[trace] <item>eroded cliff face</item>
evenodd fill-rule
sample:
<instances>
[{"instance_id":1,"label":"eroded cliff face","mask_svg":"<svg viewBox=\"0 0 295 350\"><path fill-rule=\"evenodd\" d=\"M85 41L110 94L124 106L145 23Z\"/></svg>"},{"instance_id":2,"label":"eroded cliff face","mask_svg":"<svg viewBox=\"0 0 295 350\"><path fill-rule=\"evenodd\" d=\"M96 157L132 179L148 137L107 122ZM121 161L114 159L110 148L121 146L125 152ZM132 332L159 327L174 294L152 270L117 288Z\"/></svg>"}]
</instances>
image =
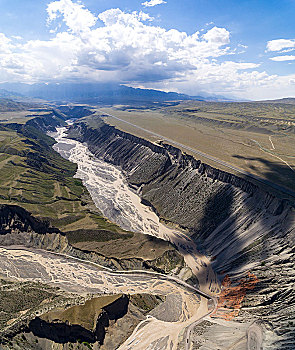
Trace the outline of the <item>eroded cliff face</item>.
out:
<instances>
[{"instance_id":1,"label":"eroded cliff face","mask_svg":"<svg viewBox=\"0 0 295 350\"><path fill-rule=\"evenodd\" d=\"M0 346L2 350L19 349L51 349L61 348L66 350L71 349L102 349L111 350L116 349L130 336L137 324L145 319L145 315L163 302L164 298L152 295L145 294L131 295L119 294L117 295L97 295L93 298L82 301L75 301L67 299L62 303L60 302L55 308L51 307L47 312L44 307L49 297L44 295L44 300L40 306L43 305L43 311L38 312L35 317L20 327L21 331L16 333L5 334L5 339L1 339L0 333ZM46 285L42 286L45 290Z\"/></svg>"},{"instance_id":2,"label":"eroded cliff face","mask_svg":"<svg viewBox=\"0 0 295 350\"><path fill-rule=\"evenodd\" d=\"M221 279L228 273L234 281L250 272L258 276L259 282L245 300L241 314L244 319L248 316L260 317L273 324L281 338L276 345L278 349L290 339L294 339L294 329L291 327L294 309L292 285L295 275L294 268L295 213L293 207L288 201L282 200L265 191L246 179L221 171L203 163L167 144L157 145L124 132L106 124L98 118L91 122L91 126L84 121L74 124L69 130L69 137L87 143L89 149L95 156L120 167L125 174L130 186L138 190L144 203L151 205L163 219L177 224L186 229L202 250L211 256L214 269L219 273Z\"/></svg>"},{"instance_id":3,"label":"eroded cliff face","mask_svg":"<svg viewBox=\"0 0 295 350\"><path fill-rule=\"evenodd\" d=\"M268 255L265 245L259 257L257 249L263 244L262 239L267 237L277 241L284 237L285 244L292 246L292 242L295 237L295 215L294 208L286 201L278 199L273 195L264 191L250 181L214 168L195 159L191 156L182 153L179 149L167 144L157 145L121 131L98 120L96 128L90 127L84 122L77 123L70 128L68 136L87 143L89 148L94 155L120 167L124 171L130 185L138 189L144 202L151 205L163 219L181 226L187 229L192 237L197 240L205 251L216 258L215 267L218 271L233 271L233 268L242 267L255 254L253 261L265 260Z\"/></svg>"},{"instance_id":4,"label":"eroded cliff face","mask_svg":"<svg viewBox=\"0 0 295 350\"><path fill-rule=\"evenodd\" d=\"M127 314L128 310L129 298L125 295L119 295L117 296L108 296L100 297L89 300L83 305L77 305L65 310L57 311L52 311L34 319L28 324L27 332L31 332L36 336L40 338L45 338L53 341L56 343L76 343L78 340L86 342L103 344L105 337L107 328L113 323Z\"/></svg>"}]
</instances>

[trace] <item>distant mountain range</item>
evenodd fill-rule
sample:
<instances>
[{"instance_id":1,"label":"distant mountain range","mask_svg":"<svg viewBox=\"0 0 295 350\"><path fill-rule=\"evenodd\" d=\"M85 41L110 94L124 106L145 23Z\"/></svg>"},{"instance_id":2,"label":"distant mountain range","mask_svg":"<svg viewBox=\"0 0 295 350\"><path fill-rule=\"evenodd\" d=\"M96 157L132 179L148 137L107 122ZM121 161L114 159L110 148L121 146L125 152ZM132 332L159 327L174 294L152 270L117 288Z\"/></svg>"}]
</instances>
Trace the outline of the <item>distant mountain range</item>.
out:
<instances>
[{"instance_id":1,"label":"distant mountain range","mask_svg":"<svg viewBox=\"0 0 295 350\"><path fill-rule=\"evenodd\" d=\"M275 103L290 104L295 105L295 98L291 97L287 97L289 98L284 98L272 100L257 101L257 102L266 103Z\"/></svg>"},{"instance_id":2,"label":"distant mountain range","mask_svg":"<svg viewBox=\"0 0 295 350\"><path fill-rule=\"evenodd\" d=\"M191 96L174 92L166 92L157 90L134 88L118 84L95 83L75 84L68 83L56 84L36 84L6 83L0 84L0 97L22 99L26 97L41 99L49 101L68 101L82 103L105 103L109 104L138 103L145 103L186 100L209 101L231 101L223 96Z\"/></svg>"},{"instance_id":3,"label":"distant mountain range","mask_svg":"<svg viewBox=\"0 0 295 350\"><path fill-rule=\"evenodd\" d=\"M212 102L249 102L251 101L232 98L228 98L221 95L211 95L205 92L195 96L174 92L166 92L158 90L135 88L113 83L85 83L35 84L11 83L0 83L0 98L10 99L22 102L35 102L35 103L48 101L51 102L72 102L90 104L148 104L190 100ZM295 98L289 97L285 98L272 100L252 101L259 103L278 103L295 105Z\"/></svg>"},{"instance_id":4,"label":"distant mountain range","mask_svg":"<svg viewBox=\"0 0 295 350\"><path fill-rule=\"evenodd\" d=\"M23 97L21 94L15 92L4 90L6 89L0 89L0 98L11 99L13 99Z\"/></svg>"}]
</instances>

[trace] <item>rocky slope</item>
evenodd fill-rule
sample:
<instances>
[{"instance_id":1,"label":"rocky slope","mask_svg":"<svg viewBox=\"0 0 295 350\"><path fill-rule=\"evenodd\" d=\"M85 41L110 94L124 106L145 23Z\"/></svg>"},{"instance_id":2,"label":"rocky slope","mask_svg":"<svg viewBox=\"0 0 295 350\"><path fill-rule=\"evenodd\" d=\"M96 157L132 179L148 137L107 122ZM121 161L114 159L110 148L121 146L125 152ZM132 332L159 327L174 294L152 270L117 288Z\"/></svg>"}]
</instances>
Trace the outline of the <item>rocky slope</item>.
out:
<instances>
[{"instance_id":1,"label":"rocky slope","mask_svg":"<svg viewBox=\"0 0 295 350\"><path fill-rule=\"evenodd\" d=\"M111 322L123 317L128 311L129 298L124 295L116 295L114 296L105 296L91 299L86 301L85 305L77 305L67 309L55 310L37 317L29 323L28 328L35 336L52 340L56 343L76 343L79 339L91 343L100 342L98 343L103 344L107 329Z\"/></svg>"},{"instance_id":2,"label":"rocky slope","mask_svg":"<svg viewBox=\"0 0 295 350\"><path fill-rule=\"evenodd\" d=\"M41 285L42 291L38 285L20 284L7 281L3 303L8 301L10 297L17 298L17 290L27 289L25 297L34 296L36 316L23 325L20 332L7 334L4 340L0 338L0 350L21 349L81 349L115 349L127 339L140 321L144 320L147 313L161 303L163 299L153 295L142 294L130 296L122 294L116 295L100 295L88 300L82 297L74 299L75 295L68 295L60 290L56 290L45 285ZM22 298L18 298L19 304L9 303L15 313L26 312L25 308L29 307L30 301L26 299L26 304L22 303ZM55 304L55 308L48 303ZM46 308L50 311L45 312Z\"/></svg>"},{"instance_id":3,"label":"rocky slope","mask_svg":"<svg viewBox=\"0 0 295 350\"><path fill-rule=\"evenodd\" d=\"M70 137L86 143L94 155L120 167L124 171L130 185L139 191L143 201L153 207L162 218L186 228L202 250L211 256L214 268L220 275L221 280L228 273L234 283L249 271L258 278L258 282L247 295L243 302L241 311L239 316L241 320L251 316L264 319L279 335L275 348L287 349L294 336L294 303L295 295L292 287L295 275L293 268L294 264L295 214L294 209L290 202L280 199L247 180L211 167L183 153L178 149L167 144L157 145L121 131L104 123L98 118L93 118L89 121L85 120L73 125L68 132Z\"/></svg>"}]
</instances>

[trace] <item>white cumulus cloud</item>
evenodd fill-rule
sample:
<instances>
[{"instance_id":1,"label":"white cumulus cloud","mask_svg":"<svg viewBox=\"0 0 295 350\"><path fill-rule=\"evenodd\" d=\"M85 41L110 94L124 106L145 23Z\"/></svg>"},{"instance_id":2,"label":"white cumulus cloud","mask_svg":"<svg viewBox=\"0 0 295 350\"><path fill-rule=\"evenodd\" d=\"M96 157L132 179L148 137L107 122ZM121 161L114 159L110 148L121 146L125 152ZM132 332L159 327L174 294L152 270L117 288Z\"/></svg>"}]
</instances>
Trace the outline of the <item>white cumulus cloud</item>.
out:
<instances>
[{"instance_id":1,"label":"white cumulus cloud","mask_svg":"<svg viewBox=\"0 0 295 350\"><path fill-rule=\"evenodd\" d=\"M48 18L49 23L61 16L63 17L63 20L70 30L74 32L79 32L87 30L95 25L97 18L87 9L83 5L79 3L74 3L70 0L61 0L55 1L50 3L47 8Z\"/></svg>"},{"instance_id":2,"label":"white cumulus cloud","mask_svg":"<svg viewBox=\"0 0 295 350\"><path fill-rule=\"evenodd\" d=\"M146 1L141 4L145 7L154 7L154 6L167 3L166 1L162 0L149 0L151 1Z\"/></svg>"},{"instance_id":3,"label":"white cumulus cloud","mask_svg":"<svg viewBox=\"0 0 295 350\"><path fill-rule=\"evenodd\" d=\"M211 93L225 94L232 93L242 97L260 98L259 93L279 91L291 95L290 91L294 91L294 76L281 77L265 73L259 64L251 62L235 62L234 58L237 51L231 47L231 34L226 28L214 27L204 32L187 33L176 28L168 30L153 23L151 17L143 11L126 12L119 9L110 9L96 15L89 11L82 3L68 0L50 2L47 9L48 15L48 22L54 29L49 40L16 41L0 33L0 81L45 82L61 82L68 81L91 82L117 82L135 86L174 90L198 95L198 91L207 91ZM281 44L280 49L290 47L290 43ZM271 43L269 48L279 47Z\"/></svg>"},{"instance_id":4,"label":"white cumulus cloud","mask_svg":"<svg viewBox=\"0 0 295 350\"><path fill-rule=\"evenodd\" d=\"M279 62L287 61L291 61L295 60L295 56L293 55L285 55L283 56L278 56L270 58L270 60L276 61Z\"/></svg>"},{"instance_id":5,"label":"white cumulus cloud","mask_svg":"<svg viewBox=\"0 0 295 350\"><path fill-rule=\"evenodd\" d=\"M284 49L295 49L295 39L275 39L277 40L272 40L267 42L267 50L270 51L280 51Z\"/></svg>"},{"instance_id":6,"label":"white cumulus cloud","mask_svg":"<svg viewBox=\"0 0 295 350\"><path fill-rule=\"evenodd\" d=\"M4 35L6 34L0 33L0 53L9 53L12 47L11 43L11 39L8 38Z\"/></svg>"},{"instance_id":7,"label":"white cumulus cloud","mask_svg":"<svg viewBox=\"0 0 295 350\"><path fill-rule=\"evenodd\" d=\"M204 33L203 38L207 41L212 43L223 44L228 44L230 41L230 33L224 28L220 28L215 26L211 29L205 34Z\"/></svg>"}]
</instances>

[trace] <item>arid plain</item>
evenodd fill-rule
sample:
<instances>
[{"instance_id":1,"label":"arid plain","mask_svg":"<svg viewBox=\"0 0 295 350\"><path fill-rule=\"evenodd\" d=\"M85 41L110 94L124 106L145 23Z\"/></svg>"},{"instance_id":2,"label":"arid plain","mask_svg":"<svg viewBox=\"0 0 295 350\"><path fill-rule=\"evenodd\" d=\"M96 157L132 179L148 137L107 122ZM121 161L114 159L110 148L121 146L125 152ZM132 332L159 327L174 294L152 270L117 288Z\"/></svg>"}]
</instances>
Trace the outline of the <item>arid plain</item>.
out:
<instances>
[{"instance_id":1,"label":"arid plain","mask_svg":"<svg viewBox=\"0 0 295 350\"><path fill-rule=\"evenodd\" d=\"M211 103L195 101L187 101L179 103L170 103L137 108L119 105L111 108L99 108L97 113L107 113L128 122L124 122L109 116L105 117L106 122L132 134L149 139L153 142L159 141L159 137L136 127L137 126L155 133L225 162L244 171L294 191L295 187L295 152L295 106L291 104L279 103L266 103L244 102L239 103L221 102ZM211 165L226 171L236 173L235 171L187 149L182 150ZM181 148L178 143L177 147Z\"/></svg>"}]
</instances>

